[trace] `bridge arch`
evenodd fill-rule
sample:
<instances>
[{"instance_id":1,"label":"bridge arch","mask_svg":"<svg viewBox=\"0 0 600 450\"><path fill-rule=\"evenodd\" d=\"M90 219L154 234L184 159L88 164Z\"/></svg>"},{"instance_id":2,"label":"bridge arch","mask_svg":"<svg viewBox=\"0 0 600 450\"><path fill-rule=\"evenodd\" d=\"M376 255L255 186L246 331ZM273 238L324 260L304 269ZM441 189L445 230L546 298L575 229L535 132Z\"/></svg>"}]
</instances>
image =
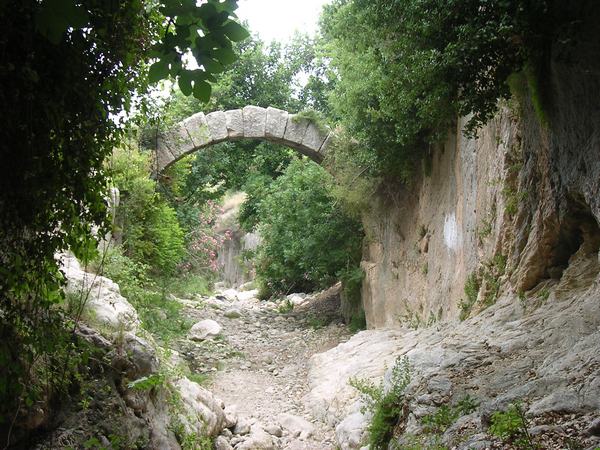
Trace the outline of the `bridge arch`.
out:
<instances>
[{"instance_id":1,"label":"bridge arch","mask_svg":"<svg viewBox=\"0 0 600 450\"><path fill-rule=\"evenodd\" d=\"M333 136L332 131L328 128L320 126L313 121L276 108L268 107L247 106L242 109L223 111L217 111L206 114L199 112L177 124L172 128L158 136L156 149L155 174L158 175L172 164L186 155L201 149L221 142L248 139L266 140L293 148L320 164L323 160L328 146Z\"/></svg>"}]
</instances>

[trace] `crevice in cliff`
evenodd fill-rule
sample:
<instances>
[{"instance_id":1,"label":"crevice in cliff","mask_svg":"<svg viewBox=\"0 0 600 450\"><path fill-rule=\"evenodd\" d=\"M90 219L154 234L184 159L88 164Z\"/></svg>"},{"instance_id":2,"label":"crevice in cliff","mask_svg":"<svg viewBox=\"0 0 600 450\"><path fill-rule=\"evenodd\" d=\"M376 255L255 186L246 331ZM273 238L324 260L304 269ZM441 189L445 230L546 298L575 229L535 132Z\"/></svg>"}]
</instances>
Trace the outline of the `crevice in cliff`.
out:
<instances>
[{"instance_id":1,"label":"crevice in cliff","mask_svg":"<svg viewBox=\"0 0 600 450\"><path fill-rule=\"evenodd\" d=\"M600 248L600 228L597 221L594 216L589 205L585 202L581 196L576 195L572 195L567 203L569 206L567 211L561 221L558 235L558 239L551 253L548 265L546 271L546 278L560 279L568 266L571 258L576 253L581 250L584 255L596 255Z\"/></svg>"}]
</instances>

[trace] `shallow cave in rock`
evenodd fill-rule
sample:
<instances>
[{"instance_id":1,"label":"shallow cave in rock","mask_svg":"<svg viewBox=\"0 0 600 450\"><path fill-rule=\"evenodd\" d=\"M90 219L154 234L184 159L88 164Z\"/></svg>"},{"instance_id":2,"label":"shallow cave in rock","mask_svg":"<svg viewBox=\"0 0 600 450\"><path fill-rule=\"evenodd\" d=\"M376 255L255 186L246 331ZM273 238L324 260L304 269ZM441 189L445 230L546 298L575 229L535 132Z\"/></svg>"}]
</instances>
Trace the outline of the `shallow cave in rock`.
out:
<instances>
[{"instance_id":1,"label":"shallow cave in rock","mask_svg":"<svg viewBox=\"0 0 600 450\"><path fill-rule=\"evenodd\" d=\"M600 248L600 227L589 206L585 201L579 197L573 197L568 203L569 207L568 212L564 214L563 218L561 222L558 240L552 251L548 265L546 270L547 278L559 279L569 264L570 259L583 245L586 254L597 254Z\"/></svg>"}]
</instances>

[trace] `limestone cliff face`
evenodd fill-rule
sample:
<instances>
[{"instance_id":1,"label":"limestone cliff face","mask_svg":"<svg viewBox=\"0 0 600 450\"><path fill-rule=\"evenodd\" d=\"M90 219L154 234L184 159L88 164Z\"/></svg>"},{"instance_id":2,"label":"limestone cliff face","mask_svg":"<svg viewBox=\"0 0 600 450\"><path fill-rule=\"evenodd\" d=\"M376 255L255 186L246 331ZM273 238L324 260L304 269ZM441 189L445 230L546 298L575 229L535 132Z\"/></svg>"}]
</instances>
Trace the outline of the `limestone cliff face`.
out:
<instances>
[{"instance_id":1,"label":"limestone cliff face","mask_svg":"<svg viewBox=\"0 0 600 450\"><path fill-rule=\"evenodd\" d=\"M418 325L472 314L492 304L501 293L512 293L516 301L545 294L558 283L572 256L579 250L597 264L600 241L600 95L600 44L594 39L593 22L589 23L583 24L571 43L554 45L545 76L545 122L536 111L529 97L504 104L495 118L479 132L478 139L466 139L460 131L467 119L459 120L456 129L443 145L432 151L429 173L420 175L411 186L380 193L374 207L364 217L367 234L362 265L366 274L362 294L369 328L398 327L404 324ZM470 289L471 298L465 292L465 286Z\"/></svg>"},{"instance_id":2,"label":"limestone cliff face","mask_svg":"<svg viewBox=\"0 0 600 450\"><path fill-rule=\"evenodd\" d=\"M217 262L220 268L219 278L229 287L238 286L253 279L253 268L249 262L244 261L243 255L245 251L255 250L260 242L260 236L256 233L247 233L241 229L237 220L241 204L245 201L246 197L245 193L236 193L226 198L223 207L223 212L217 221L216 228L217 233L225 237L222 247L219 249Z\"/></svg>"}]
</instances>

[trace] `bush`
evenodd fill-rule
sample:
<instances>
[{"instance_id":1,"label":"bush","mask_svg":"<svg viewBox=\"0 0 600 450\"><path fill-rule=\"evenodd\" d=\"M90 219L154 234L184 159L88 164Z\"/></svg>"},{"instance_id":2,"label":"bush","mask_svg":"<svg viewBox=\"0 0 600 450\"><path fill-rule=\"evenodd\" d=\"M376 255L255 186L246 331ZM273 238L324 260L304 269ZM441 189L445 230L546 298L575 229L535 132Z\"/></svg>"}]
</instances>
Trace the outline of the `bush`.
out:
<instances>
[{"instance_id":1,"label":"bush","mask_svg":"<svg viewBox=\"0 0 600 450\"><path fill-rule=\"evenodd\" d=\"M306 292L332 285L344 269L359 266L361 251L362 229L359 223L345 214L337 205L327 188L331 179L324 169L314 163L298 159L290 164L283 175L272 183L267 194L261 201L259 207L260 224L259 228L263 241L257 250L256 272L259 283L268 294L289 292L293 290Z\"/></svg>"},{"instance_id":2,"label":"bush","mask_svg":"<svg viewBox=\"0 0 600 450\"><path fill-rule=\"evenodd\" d=\"M491 418L491 424L489 430L490 434L500 438L505 442L511 442L516 448L526 450L536 450L540 448L534 441L528 430L528 422L521 404L517 403L509 406L506 411L498 411L493 414Z\"/></svg>"},{"instance_id":3,"label":"bush","mask_svg":"<svg viewBox=\"0 0 600 450\"><path fill-rule=\"evenodd\" d=\"M393 437L394 428L405 415L405 404L404 391L410 382L411 376L411 370L409 361L407 357L397 358L392 369L389 390L385 391L383 383L378 386L368 380L354 378L350 379L350 385L359 391L364 404L363 412L369 411L373 414L367 430L369 437L369 448L373 450L382 450L388 448L388 444Z\"/></svg>"},{"instance_id":4,"label":"bush","mask_svg":"<svg viewBox=\"0 0 600 450\"><path fill-rule=\"evenodd\" d=\"M142 322L143 327L164 343L181 336L188 332L192 324L182 313L183 306L178 302L168 298L164 295L165 289L158 286L149 276L149 266L133 260L125 255L120 247L109 248L105 253L95 264L95 270L119 284L121 293L135 308Z\"/></svg>"},{"instance_id":5,"label":"bush","mask_svg":"<svg viewBox=\"0 0 600 450\"><path fill-rule=\"evenodd\" d=\"M120 192L120 201L117 208L115 221L118 228L115 234L117 238L122 240L125 255L138 262L147 265L155 274L172 275L185 255L184 234L179 224L175 210L167 204L155 190L156 183L149 178L150 168L150 155L131 147L115 149L110 162L110 169L113 181Z\"/></svg>"}]
</instances>

